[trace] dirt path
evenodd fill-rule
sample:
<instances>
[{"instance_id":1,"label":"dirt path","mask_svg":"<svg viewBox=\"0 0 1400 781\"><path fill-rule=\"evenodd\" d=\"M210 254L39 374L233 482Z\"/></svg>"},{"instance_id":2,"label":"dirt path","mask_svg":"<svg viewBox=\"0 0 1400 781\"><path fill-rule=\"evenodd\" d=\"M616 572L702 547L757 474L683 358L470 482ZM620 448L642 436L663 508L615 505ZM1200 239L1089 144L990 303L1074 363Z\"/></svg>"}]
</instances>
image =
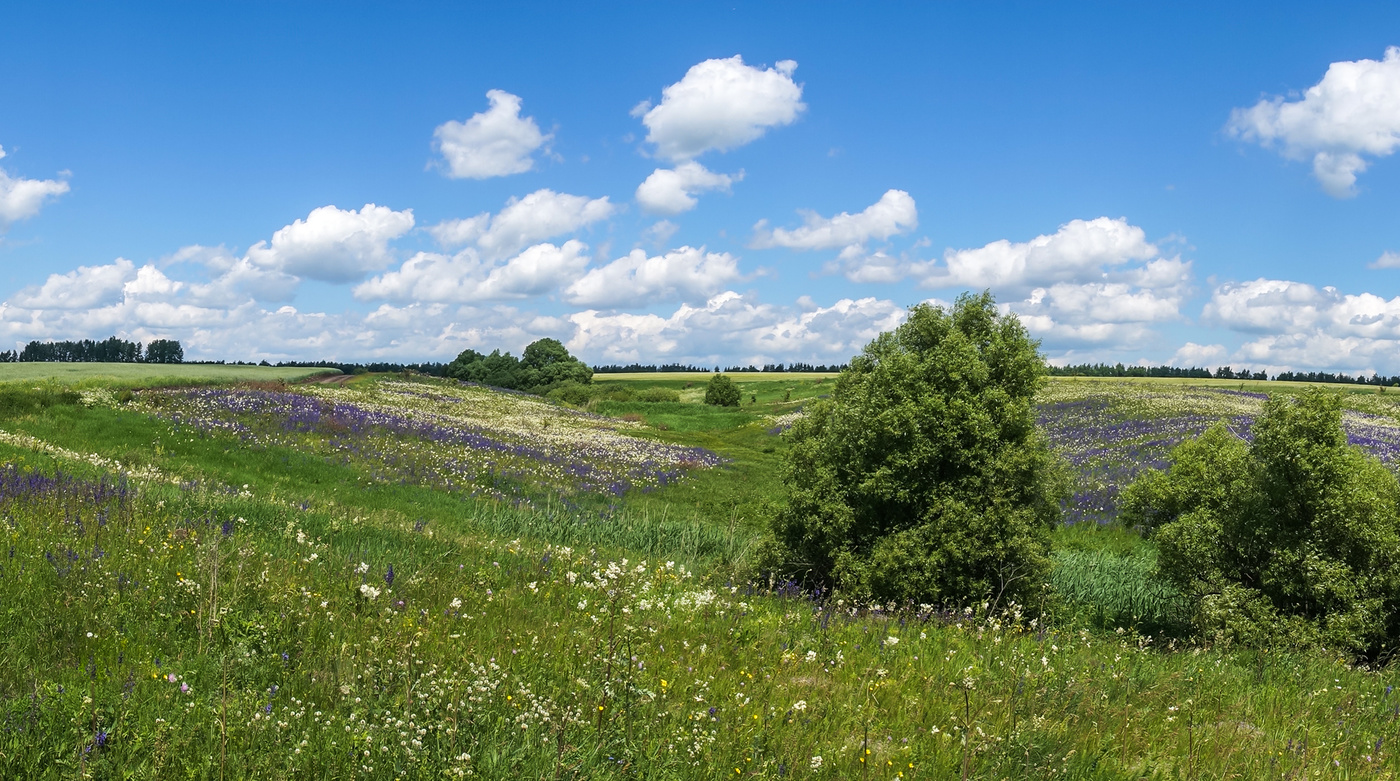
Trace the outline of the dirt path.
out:
<instances>
[{"instance_id":1,"label":"dirt path","mask_svg":"<svg viewBox=\"0 0 1400 781\"><path fill-rule=\"evenodd\" d=\"M342 373L340 374L328 374L316 375L306 378L303 383L328 384L344 384L352 379L354 375Z\"/></svg>"}]
</instances>

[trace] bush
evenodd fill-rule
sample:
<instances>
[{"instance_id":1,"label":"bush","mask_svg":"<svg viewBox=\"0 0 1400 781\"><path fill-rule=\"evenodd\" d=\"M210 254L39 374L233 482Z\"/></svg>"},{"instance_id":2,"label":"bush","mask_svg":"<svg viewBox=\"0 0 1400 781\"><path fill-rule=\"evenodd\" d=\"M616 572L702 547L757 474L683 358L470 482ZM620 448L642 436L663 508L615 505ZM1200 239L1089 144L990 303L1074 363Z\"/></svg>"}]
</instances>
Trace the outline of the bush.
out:
<instances>
[{"instance_id":1,"label":"bush","mask_svg":"<svg viewBox=\"0 0 1400 781\"><path fill-rule=\"evenodd\" d=\"M651 403L680 402L680 393L674 390L660 387L651 387L642 390L636 396L639 401Z\"/></svg>"},{"instance_id":2,"label":"bush","mask_svg":"<svg viewBox=\"0 0 1400 781\"><path fill-rule=\"evenodd\" d=\"M951 310L922 305L911 308L908 320L894 331L881 334L840 374L831 397L817 402L791 430L785 469L790 501L774 520L775 537L787 548L790 569L815 584L833 585L861 597L948 604L987 599L1038 603L1049 567L1049 532L1059 516L1059 501L1065 494L1064 470L1035 426L1033 399L1047 371L1036 347L1014 315L998 315L991 295L961 295Z\"/></svg>"},{"instance_id":3,"label":"bush","mask_svg":"<svg viewBox=\"0 0 1400 781\"><path fill-rule=\"evenodd\" d=\"M704 398L704 403L710 405L733 407L740 406L741 394L738 388L728 376L721 374L716 374L708 383Z\"/></svg>"},{"instance_id":4,"label":"bush","mask_svg":"<svg viewBox=\"0 0 1400 781\"><path fill-rule=\"evenodd\" d=\"M547 396L550 400L580 407L587 405L593 396L594 386L586 385L575 382L565 382L548 392Z\"/></svg>"},{"instance_id":5,"label":"bush","mask_svg":"<svg viewBox=\"0 0 1400 781\"><path fill-rule=\"evenodd\" d=\"M1193 600L1195 628L1209 638L1262 645L1319 645L1369 659L1387 655L1400 633L1400 480L1377 460L1348 444L1341 423L1341 397L1315 389L1298 398L1275 396L1266 401L1249 446L1220 425L1174 451L1170 471L1148 473L1125 492L1122 519L1146 530L1158 545L1160 573Z\"/></svg>"}]
</instances>

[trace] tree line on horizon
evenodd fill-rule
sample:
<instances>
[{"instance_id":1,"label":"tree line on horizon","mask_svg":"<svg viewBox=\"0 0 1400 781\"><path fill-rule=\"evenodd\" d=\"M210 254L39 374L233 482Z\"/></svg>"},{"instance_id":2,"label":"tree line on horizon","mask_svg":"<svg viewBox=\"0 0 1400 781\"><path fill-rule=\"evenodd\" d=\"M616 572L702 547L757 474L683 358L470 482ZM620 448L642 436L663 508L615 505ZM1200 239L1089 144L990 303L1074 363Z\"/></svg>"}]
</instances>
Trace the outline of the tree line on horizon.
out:
<instances>
[{"instance_id":1,"label":"tree line on horizon","mask_svg":"<svg viewBox=\"0 0 1400 781\"><path fill-rule=\"evenodd\" d=\"M1214 371L1200 367L1150 366L1115 364L1086 364L1047 367L1051 376L1117 377L1122 378L1140 377L1241 380L1262 381L1283 381L1384 386L1400 386L1400 376L1360 375L1353 377L1344 373L1283 371L1270 377L1266 372L1243 369L1236 371L1228 366L1219 367Z\"/></svg>"},{"instance_id":2,"label":"tree line on horizon","mask_svg":"<svg viewBox=\"0 0 1400 781\"><path fill-rule=\"evenodd\" d=\"M94 362L171 364L183 362L183 348L177 340L157 339L146 345L112 336L105 340L97 341L88 339L72 341L31 341L21 350L0 351L0 362Z\"/></svg>"},{"instance_id":3,"label":"tree line on horizon","mask_svg":"<svg viewBox=\"0 0 1400 781\"><path fill-rule=\"evenodd\" d=\"M458 379L495 380L507 383L499 387L549 385L563 380L552 376L545 383L521 370L520 360L496 351L489 356L468 349L452 363L435 362L349 361L338 360L259 362L202 360L189 363L256 365L299 368L335 368L347 374L409 371L437 377L453 376L453 364L457 364ZM1271 376L1265 372L1221 366L1213 371L1203 367L1125 365L1121 362L1048 366L1050 376L1085 377L1212 379L1390 386L1400 386L1400 376L1350 375L1345 373L1284 371ZM0 350L0 362L95 362L164 364L185 363L183 348L177 339L154 339L148 346L113 336L103 340L30 341L22 350ZM815 364L796 362L752 366L706 367L678 363L656 364L611 364L592 367L591 374L690 372L699 373L826 373L846 371L848 364ZM573 357L555 340L540 340L549 343L550 362L564 355L570 366L587 366ZM467 363L475 364L470 373L464 369ZM581 380L581 370L573 369L579 375L570 379ZM562 367L555 366L553 372L558 373Z\"/></svg>"},{"instance_id":4,"label":"tree line on horizon","mask_svg":"<svg viewBox=\"0 0 1400 781\"><path fill-rule=\"evenodd\" d=\"M765 364L760 368L753 365L743 366L730 366L722 370L717 366L713 368L680 364L645 365L636 363L625 365L606 365L594 367L594 372L600 374L685 372L708 373L822 373L839 372L847 368L847 364L813 364L799 362L788 364Z\"/></svg>"}]
</instances>

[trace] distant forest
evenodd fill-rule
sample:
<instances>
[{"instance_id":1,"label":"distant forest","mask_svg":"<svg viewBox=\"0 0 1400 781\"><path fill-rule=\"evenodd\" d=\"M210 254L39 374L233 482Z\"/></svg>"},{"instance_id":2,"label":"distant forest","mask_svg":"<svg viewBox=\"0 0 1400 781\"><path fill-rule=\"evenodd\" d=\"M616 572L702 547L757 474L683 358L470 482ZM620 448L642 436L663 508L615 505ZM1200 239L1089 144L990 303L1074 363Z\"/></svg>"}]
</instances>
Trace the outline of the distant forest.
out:
<instances>
[{"instance_id":1,"label":"distant forest","mask_svg":"<svg viewBox=\"0 0 1400 781\"><path fill-rule=\"evenodd\" d=\"M335 368L347 374L354 374L410 371L432 376L442 377L446 375L447 363L434 362L410 363L376 362L358 363L327 360L325 361L283 361L274 365L278 367L313 368L320 367Z\"/></svg>"},{"instance_id":2,"label":"distant forest","mask_svg":"<svg viewBox=\"0 0 1400 781\"><path fill-rule=\"evenodd\" d=\"M183 350L179 342L174 340L158 339L145 346L113 336L101 341L88 340L70 341L30 342L20 351L0 351L0 362L94 362L171 364L183 362Z\"/></svg>"},{"instance_id":3,"label":"distant forest","mask_svg":"<svg viewBox=\"0 0 1400 781\"><path fill-rule=\"evenodd\" d=\"M1388 386L1400 385L1400 376L1358 375L1353 377L1344 373L1314 372L1282 372L1271 377L1264 372L1252 372L1248 370L1233 371L1229 366L1220 367L1213 372L1207 369L1195 367L1187 368L1168 366L1126 366L1121 363L1112 365L1099 363L1050 367L1050 375L1055 376L1117 377L1152 377L1272 381L1293 381L1302 382Z\"/></svg>"},{"instance_id":4,"label":"distant forest","mask_svg":"<svg viewBox=\"0 0 1400 781\"><path fill-rule=\"evenodd\" d=\"M678 364L645 365L635 364L625 365L607 365L594 367L594 372L600 374L621 373L678 372L722 372L718 367L712 368ZM797 372L838 372L846 368L846 364L834 365L798 363L791 364L766 364L761 368L753 366L733 366L723 369L723 373L765 372L770 373Z\"/></svg>"},{"instance_id":5,"label":"distant forest","mask_svg":"<svg viewBox=\"0 0 1400 781\"><path fill-rule=\"evenodd\" d=\"M1400 376L1361 375L1353 376L1342 373L1285 371L1275 375L1224 366L1212 371L1202 367L1148 366L1098 363L1048 367L1050 375L1066 377L1145 377L1266 381L1288 381L1377 386L1400 386ZM168 364L185 363L182 345L177 340L157 339L146 345L112 336L104 340L30 342L21 350L0 351L0 362L99 362ZM592 369L597 374L685 372L730 373L838 372L848 368L846 364L813 364L798 362L789 364L765 364L761 367L754 366L704 367L677 363L653 365L634 364L597 366ZM441 362L400 363L396 362L286 361L271 364L264 360L257 364L241 361L190 361L197 364L257 365L302 368L327 367L353 374L410 371L438 377L446 376L449 364Z\"/></svg>"}]
</instances>

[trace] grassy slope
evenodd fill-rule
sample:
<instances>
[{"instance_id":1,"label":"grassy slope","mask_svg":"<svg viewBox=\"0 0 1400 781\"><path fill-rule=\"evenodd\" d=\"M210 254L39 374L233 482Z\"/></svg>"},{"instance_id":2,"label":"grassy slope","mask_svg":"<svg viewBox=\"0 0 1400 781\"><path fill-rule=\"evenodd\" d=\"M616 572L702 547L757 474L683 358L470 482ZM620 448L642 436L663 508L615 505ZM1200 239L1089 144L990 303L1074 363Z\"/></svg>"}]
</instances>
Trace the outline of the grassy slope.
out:
<instances>
[{"instance_id":1,"label":"grassy slope","mask_svg":"<svg viewBox=\"0 0 1400 781\"><path fill-rule=\"evenodd\" d=\"M85 451L250 489L251 497L149 484L144 497L100 527L80 501L9 502L11 555L0 574L0 691L8 717L0 737L0 769L6 777L121 777L440 777L468 771L485 778L702 778L774 776L805 778L975 778L1394 777L1392 672L1368 673L1313 656L1222 650L1167 652L1133 637L897 613L853 616L841 608L725 587L724 567L686 580L657 561L670 548L628 552L629 540L593 554L580 550L565 526L496 526L473 504L400 487L363 487L345 466L281 449L242 450L216 438L176 437L159 424L114 410L85 408L62 402L8 410L0 426ZM698 519L710 523L771 494L780 448L755 410L665 409L637 405L645 419L677 423L653 435L714 447L735 460L731 468L633 500L640 511L677 514L693 497ZM1141 543L1121 534L1072 529L1059 535L1062 549L1131 552ZM77 551L76 567L62 574L43 554ZM52 470L53 458L6 447L12 458ZM632 560L610 578L607 564L625 556ZM110 736L105 746L88 750L98 729ZM359 585L389 592L368 600Z\"/></svg>"},{"instance_id":2,"label":"grassy slope","mask_svg":"<svg viewBox=\"0 0 1400 781\"><path fill-rule=\"evenodd\" d=\"M123 387L200 382L256 381L296 380L315 375L328 373L339 374L339 370L331 369L221 365L187 364L71 363L27 363L0 363L0 382L31 381L50 380L67 384L91 382L114 383Z\"/></svg>"}]
</instances>

